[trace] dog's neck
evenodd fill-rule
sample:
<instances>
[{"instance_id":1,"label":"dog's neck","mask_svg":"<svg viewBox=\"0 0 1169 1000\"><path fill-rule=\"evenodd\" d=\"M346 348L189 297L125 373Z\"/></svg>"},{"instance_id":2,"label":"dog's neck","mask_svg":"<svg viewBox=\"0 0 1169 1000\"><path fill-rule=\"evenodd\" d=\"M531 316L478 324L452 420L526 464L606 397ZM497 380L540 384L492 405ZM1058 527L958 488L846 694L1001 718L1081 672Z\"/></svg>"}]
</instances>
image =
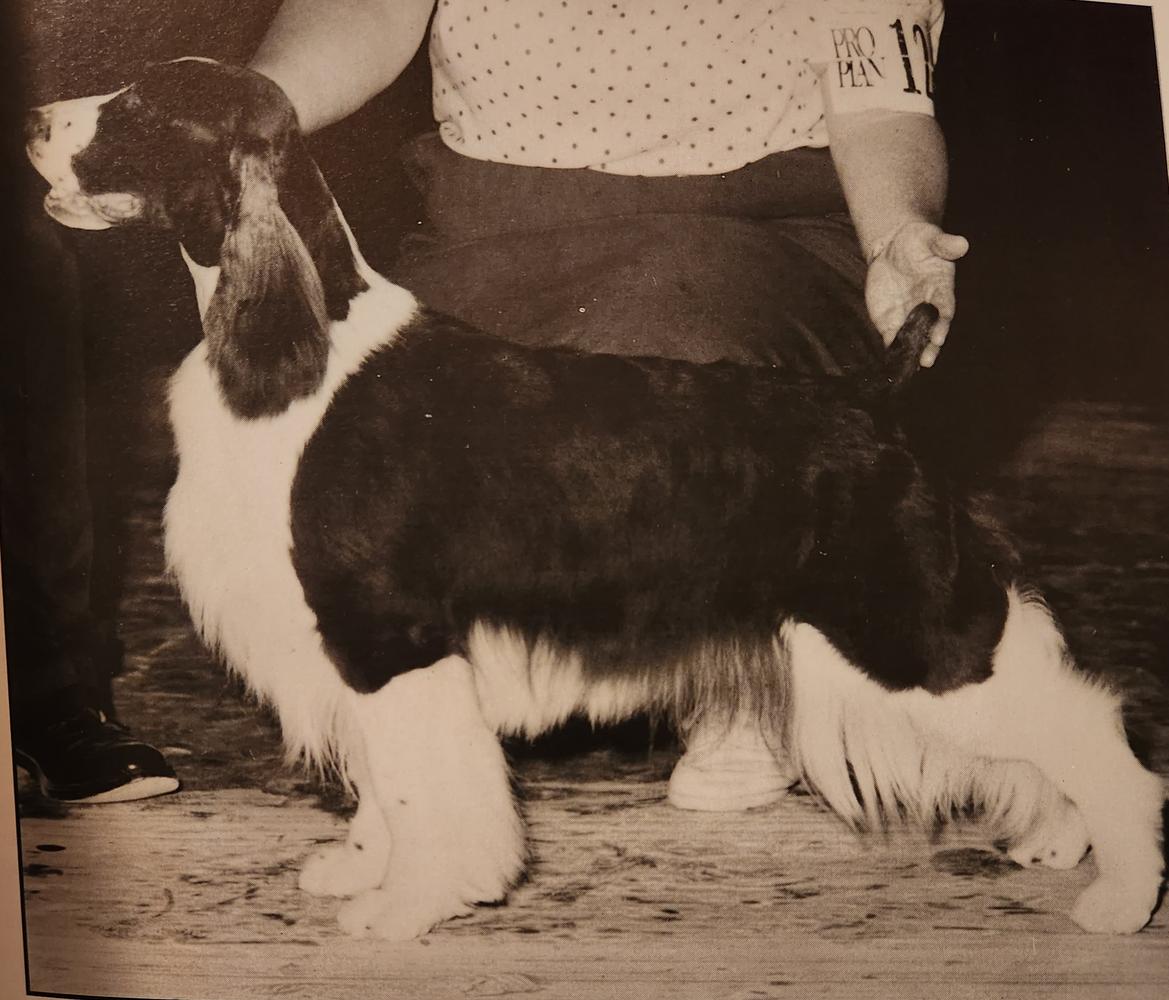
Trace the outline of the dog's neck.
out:
<instances>
[{"instance_id":1,"label":"dog's neck","mask_svg":"<svg viewBox=\"0 0 1169 1000\"><path fill-rule=\"evenodd\" d=\"M352 264L352 270L357 280L358 287L363 283L371 287L378 286L387 286L396 287L386 278L378 272L367 262L345 217L339 206L333 200L332 205L333 216L344 235ZM351 303L356 296L350 296Z\"/></svg>"},{"instance_id":2,"label":"dog's neck","mask_svg":"<svg viewBox=\"0 0 1169 1000\"><path fill-rule=\"evenodd\" d=\"M345 236L359 290L349 299L347 312L343 319L332 321L331 328L334 344L347 331L354 331L390 342L399 330L411 321L419 308L419 303L412 293L380 273L367 262L343 213L334 200L333 209L335 218Z\"/></svg>"}]
</instances>

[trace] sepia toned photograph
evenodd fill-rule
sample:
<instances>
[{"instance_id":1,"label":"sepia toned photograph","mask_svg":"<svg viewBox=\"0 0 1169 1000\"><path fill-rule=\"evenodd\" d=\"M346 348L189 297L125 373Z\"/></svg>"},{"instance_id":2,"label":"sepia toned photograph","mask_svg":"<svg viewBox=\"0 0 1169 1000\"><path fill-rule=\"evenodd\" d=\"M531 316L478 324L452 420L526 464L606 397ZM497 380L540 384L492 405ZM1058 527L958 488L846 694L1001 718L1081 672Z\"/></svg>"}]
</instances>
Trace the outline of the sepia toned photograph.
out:
<instances>
[{"instance_id":1,"label":"sepia toned photograph","mask_svg":"<svg viewBox=\"0 0 1169 1000\"><path fill-rule=\"evenodd\" d=\"M3 121L10 274L0 362L0 564L12 785L2 787L4 995L202 1000L491 997L1151 1000L1169 991L1164 832L1169 753L1169 179L1164 122L1169 5L1073 0L22 0L6 9Z\"/></svg>"}]
</instances>

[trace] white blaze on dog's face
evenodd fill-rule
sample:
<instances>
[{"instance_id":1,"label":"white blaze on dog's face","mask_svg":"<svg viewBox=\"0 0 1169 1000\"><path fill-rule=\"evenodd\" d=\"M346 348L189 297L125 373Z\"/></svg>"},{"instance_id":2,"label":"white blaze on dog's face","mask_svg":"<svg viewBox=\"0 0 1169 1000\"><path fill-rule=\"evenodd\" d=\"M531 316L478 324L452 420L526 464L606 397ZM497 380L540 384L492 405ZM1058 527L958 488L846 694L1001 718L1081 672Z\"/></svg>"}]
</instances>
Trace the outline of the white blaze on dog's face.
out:
<instances>
[{"instance_id":1,"label":"white blaze on dog's face","mask_svg":"<svg viewBox=\"0 0 1169 1000\"><path fill-rule=\"evenodd\" d=\"M51 186L44 200L45 210L57 221L72 228L99 230L140 215L142 205L140 197L134 193L113 191L90 194L84 193L73 165L74 158L89 146L95 136L102 107L128 88L106 94L57 102L35 109L29 113L26 130L28 156L34 167Z\"/></svg>"}]
</instances>

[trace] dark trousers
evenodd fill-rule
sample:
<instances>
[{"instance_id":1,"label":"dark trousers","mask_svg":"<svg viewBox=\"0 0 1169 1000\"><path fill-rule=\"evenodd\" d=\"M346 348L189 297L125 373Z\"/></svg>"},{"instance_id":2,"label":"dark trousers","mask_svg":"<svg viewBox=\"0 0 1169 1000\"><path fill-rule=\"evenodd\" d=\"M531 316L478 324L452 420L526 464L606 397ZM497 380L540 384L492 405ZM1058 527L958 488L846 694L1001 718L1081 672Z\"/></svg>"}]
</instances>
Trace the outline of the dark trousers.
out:
<instances>
[{"instance_id":1,"label":"dark trousers","mask_svg":"<svg viewBox=\"0 0 1169 1000\"><path fill-rule=\"evenodd\" d=\"M13 262L19 282L12 300L16 314L0 342L0 533L10 692L16 709L77 694L76 688L87 688L86 699L99 698L107 678L117 670L121 653L112 618L100 622L93 612L91 589L94 536L88 474L85 350L79 272L66 232L41 214L37 205L22 212L18 259Z\"/></svg>"},{"instance_id":2,"label":"dark trousers","mask_svg":"<svg viewBox=\"0 0 1169 1000\"><path fill-rule=\"evenodd\" d=\"M17 721L55 715L81 704L97 705L113 715L109 681L122 670L123 650L117 627L128 548L130 503L160 496L171 475L169 435L165 425L165 378L201 335L188 277L171 235L136 228L97 233L74 232L49 219L42 211L38 186L18 213L17 248L10 266L15 283L0 341L0 530L9 680Z\"/></svg>"},{"instance_id":3,"label":"dark trousers","mask_svg":"<svg viewBox=\"0 0 1169 1000\"><path fill-rule=\"evenodd\" d=\"M390 276L412 290L424 302L501 337L531 345L558 344L595 352L674 357L701 362L725 360L836 374L871 365L881 357L883 345L865 310L863 291L866 270L828 151L807 149L775 154L728 175L655 178L613 176L594 171L529 168L473 160L451 151L432 133L406 147L406 168L422 193L425 224L406 239Z\"/></svg>"}]
</instances>

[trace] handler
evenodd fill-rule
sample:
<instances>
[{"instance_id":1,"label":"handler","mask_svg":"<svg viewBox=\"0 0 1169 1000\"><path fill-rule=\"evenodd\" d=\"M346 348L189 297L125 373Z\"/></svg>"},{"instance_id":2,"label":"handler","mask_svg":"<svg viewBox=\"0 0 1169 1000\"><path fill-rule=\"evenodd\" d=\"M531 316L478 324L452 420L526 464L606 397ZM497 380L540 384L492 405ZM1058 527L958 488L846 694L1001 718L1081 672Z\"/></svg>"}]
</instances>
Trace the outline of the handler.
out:
<instances>
[{"instance_id":1,"label":"handler","mask_svg":"<svg viewBox=\"0 0 1169 1000\"><path fill-rule=\"evenodd\" d=\"M563 344L589 351L769 365L807 372L845 372L875 363L914 304L929 300L941 314L920 363L932 366L954 314L954 262L967 252L967 241L940 229L948 175L943 137L932 113L933 68L942 22L941 0L436 0L285 0L251 64L285 89L307 133L343 118L398 79L428 33L436 132L415 139L405 150L406 166L422 192L426 221L405 243L392 276L427 303L496 335L529 345ZM748 719L702 719L685 735L687 748L670 781L670 800L685 809L743 809L777 800L795 779Z\"/></svg>"}]
</instances>

